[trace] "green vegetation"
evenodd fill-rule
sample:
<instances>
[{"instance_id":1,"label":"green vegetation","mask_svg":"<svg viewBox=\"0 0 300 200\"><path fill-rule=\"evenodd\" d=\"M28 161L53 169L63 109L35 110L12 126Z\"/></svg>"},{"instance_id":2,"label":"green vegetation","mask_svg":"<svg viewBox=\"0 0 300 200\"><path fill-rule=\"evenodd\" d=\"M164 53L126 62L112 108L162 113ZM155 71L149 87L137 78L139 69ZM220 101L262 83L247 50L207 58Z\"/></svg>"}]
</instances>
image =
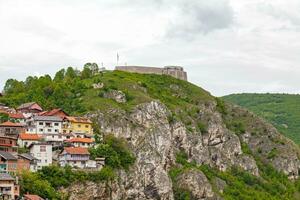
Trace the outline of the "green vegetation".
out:
<instances>
[{"instance_id":1,"label":"green vegetation","mask_svg":"<svg viewBox=\"0 0 300 200\"><path fill-rule=\"evenodd\" d=\"M91 156L92 160L98 157L102 157L106 158L105 162L107 167L108 166L114 169L123 169L121 168L128 170L130 166L130 165L134 164L135 160L135 158L128 148L125 140L116 138L112 135L106 135L102 143L97 145L97 147L89 149Z\"/></svg>"},{"instance_id":2,"label":"green vegetation","mask_svg":"<svg viewBox=\"0 0 300 200\"><path fill-rule=\"evenodd\" d=\"M113 180L116 178L114 169L123 169L128 170L131 165L135 163L135 157L130 151L125 140L117 138L112 135L106 135L103 140L96 140L97 144L95 148L90 148L91 158L92 159L99 157L106 157L106 162L105 167L99 171L89 172L77 170L72 170L72 168L68 166L64 167L64 168L53 165L48 167L44 167L36 173L29 172L25 172L21 173L21 191L23 194L28 192L52 199L64 199L65 197L60 193L56 191L62 187L67 187L74 183L81 183L86 181L99 182L105 182ZM99 129L95 126L95 132L99 137Z\"/></svg>"},{"instance_id":3,"label":"green vegetation","mask_svg":"<svg viewBox=\"0 0 300 200\"><path fill-rule=\"evenodd\" d=\"M27 171L22 172L20 181L21 189L21 193L24 194L28 192L32 194L37 194L44 198L53 199L64 199L64 195L57 191L61 187L67 187L74 183L80 183L86 181L100 182L113 180L115 177L114 171L109 167L103 167L100 171L90 172L78 171L74 171L69 167L65 167L63 168L52 165L54 166L44 167L39 171L35 173Z\"/></svg>"},{"instance_id":4,"label":"green vegetation","mask_svg":"<svg viewBox=\"0 0 300 200\"><path fill-rule=\"evenodd\" d=\"M0 123L2 123L8 121L9 117L8 114L4 113L0 113Z\"/></svg>"},{"instance_id":5,"label":"green vegetation","mask_svg":"<svg viewBox=\"0 0 300 200\"><path fill-rule=\"evenodd\" d=\"M177 177L186 171L192 169L202 171L206 176L213 187L214 192L226 200L264 200L299 199L300 189L300 181L298 180L294 182L289 181L287 176L282 173L278 172L269 164L263 164L261 160L257 157L255 158L259 168L260 177L254 176L238 168L234 167L224 173L207 165L198 166L194 163L187 162L185 153L179 152L176 158L177 165L172 168L169 172L169 174L173 182L174 195L176 200L190 200L194 199L190 192L183 188L178 188L176 181ZM218 191L214 181L217 178L222 179L227 185L222 193ZM248 149L245 145L243 149Z\"/></svg>"},{"instance_id":6,"label":"green vegetation","mask_svg":"<svg viewBox=\"0 0 300 200\"><path fill-rule=\"evenodd\" d=\"M108 71L101 73L97 73L97 68L94 64L88 63L84 67L83 71L78 71L71 67L58 71L53 79L48 75L37 77L30 76L24 81L19 81L12 79L7 80L4 89L4 96L0 98L0 102L12 107L16 107L23 103L34 101L42 105L44 109L50 109L58 107L63 108L67 113L80 115L91 111L98 110L105 111L112 108L116 108L129 111L136 105L154 100L159 100L167 106L172 112L172 119L176 119L180 120L187 125L191 133L198 130L205 132L205 124L199 118L200 109L198 105L208 103L216 100L209 93L195 85L166 75L144 74L129 73L120 71ZM111 90L120 90L126 95L127 103L118 103L112 99L104 98L104 94ZM93 84L103 83L104 88L94 89ZM220 109L222 109L222 100L217 99Z\"/></svg>"},{"instance_id":7,"label":"green vegetation","mask_svg":"<svg viewBox=\"0 0 300 200\"><path fill-rule=\"evenodd\" d=\"M259 116L264 118L271 123L283 134L298 144L300 144L300 103L300 95L280 94L234 94L227 96L223 97L224 100L228 101L246 108L250 110Z\"/></svg>"}]
</instances>

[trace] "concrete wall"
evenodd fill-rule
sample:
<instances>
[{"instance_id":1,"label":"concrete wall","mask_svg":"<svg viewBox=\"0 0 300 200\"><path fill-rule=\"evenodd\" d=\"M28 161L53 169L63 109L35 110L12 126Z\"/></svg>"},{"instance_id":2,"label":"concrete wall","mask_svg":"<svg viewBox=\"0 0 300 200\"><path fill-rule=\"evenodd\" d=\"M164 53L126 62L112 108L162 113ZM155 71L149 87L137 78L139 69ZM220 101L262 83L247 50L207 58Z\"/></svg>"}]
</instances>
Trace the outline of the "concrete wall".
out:
<instances>
[{"instance_id":1,"label":"concrete wall","mask_svg":"<svg viewBox=\"0 0 300 200\"><path fill-rule=\"evenodd\" d=\"M161 75L166 74L164 75L169 75L176 78L187 81L187 74L182 67L176 66L167 66L163 68L152 67L138 66L116 66L115 69L116 70L124 71L129 72L135 73L150 74L156 74Z\"/></svg>"}]
</instances>

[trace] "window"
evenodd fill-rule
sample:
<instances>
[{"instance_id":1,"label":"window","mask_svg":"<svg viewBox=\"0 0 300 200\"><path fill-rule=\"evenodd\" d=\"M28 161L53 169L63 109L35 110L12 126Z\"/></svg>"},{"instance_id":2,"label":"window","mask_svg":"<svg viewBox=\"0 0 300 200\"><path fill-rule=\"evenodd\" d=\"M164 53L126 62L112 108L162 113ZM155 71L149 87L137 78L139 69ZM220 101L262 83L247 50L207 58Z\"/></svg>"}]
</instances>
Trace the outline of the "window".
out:
<instances>
[{"instance_id":1,"label":"window","mask_svg":"<svg viewBox=\"0 0 300 200\"><path fill-rule=\"evenodd\" d=\"M54 129L56 130L54 131L58 133L59 130L58 129Z\"/></svg>"},{"instance_id":2,"label":"window","mask_svg":"<svg viewBox=\"0 0 300 200\"><path fill-rule=\"evenodd\" d=\"M41 132L45 131L43 129L39 129L40 133Z\"/></svg>"},{"instance_id":3,"label":"window","mask_svg":"<svg viewBox=\"0 0 300 200\"><path fill-rule=\"evenodd\" d=\"M47 163L47 159L45 159L45 163Z\"/></svg>"},{"instance_id":4,"label":"window","mask_svg":"<svg viewBox=\"0 0 300 200\"><path fill-rule=\"evenodd\" d=\"M54 126L59 126L59 123L54 123Z\"/></svg>"},{"instance_id":5,"label":"window","mask_svg":"<svg viewBox=\"0 0 300 200\"><path fill-rule=\"evenodd\" d=\"M46 152L46 146L40 146L40 152Z\"/></svg>"},{"instance_id":6,"label":"window","mask_svg":"<svg viewBox=\"0 0 300 200\"><path fill-rule=\"evenodd\" d=\"M78 128L81 128L81 125L78 125Z\"/></svg>"},{"instance_id":7,"label":"window","mask_svg":"<svg viewBox=\"0 0 300 200\"><path fill-rule=\"evenodd\" d=\"M46 123L46 127L50 127L51 125L51 123Z\"/></svg>"},{"instance_id":8,"label":"window","mask_svg":"<svg viewBox=\"0 0 300 200\"><path fill-rule=\"evenodd\" d=\"M51 129L48 129L48 132L51 132Z\"/></svg>"},{"instance_id":9,"label":"window","mask_svg":"<svg viewBox=\"0 0 300 200\"><path fill-rule=\"evenodd\" d=\"M44 123L43 122L39 122L39 125L43 125Z\"/></svg>"},{"instance_id":10,"label":"window","mask_svg":"<svg viewBox=\"0 0 300 200\"><path fill-rule=\"evenodd\" d=\"M89 128L89 125L85 125L85 128Z\"/></svg>"}]
</instances>

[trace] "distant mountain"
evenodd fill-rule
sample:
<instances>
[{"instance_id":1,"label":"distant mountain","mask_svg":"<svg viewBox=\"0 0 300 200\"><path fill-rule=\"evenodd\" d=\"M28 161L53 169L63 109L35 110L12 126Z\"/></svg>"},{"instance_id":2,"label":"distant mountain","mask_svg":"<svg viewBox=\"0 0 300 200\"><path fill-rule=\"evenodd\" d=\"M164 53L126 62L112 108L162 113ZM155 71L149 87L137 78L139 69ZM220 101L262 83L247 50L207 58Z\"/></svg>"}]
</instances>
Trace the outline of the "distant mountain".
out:
<instances>
[{"instance_id":1,"label":"distant mountain","mask_svg":"<svg viewBox=\"0 0 300 200\"><path fill-rule=\"evenodd\" d=\"M300 95L284 94L255 94L246 93L242 94L234 94L222 97L223 99L230 102L241 106L246 108L250 110L259 116L263 117L270 122L283 134L294 141L295 143L300 144Z\"/></svg>"}]
</instances>

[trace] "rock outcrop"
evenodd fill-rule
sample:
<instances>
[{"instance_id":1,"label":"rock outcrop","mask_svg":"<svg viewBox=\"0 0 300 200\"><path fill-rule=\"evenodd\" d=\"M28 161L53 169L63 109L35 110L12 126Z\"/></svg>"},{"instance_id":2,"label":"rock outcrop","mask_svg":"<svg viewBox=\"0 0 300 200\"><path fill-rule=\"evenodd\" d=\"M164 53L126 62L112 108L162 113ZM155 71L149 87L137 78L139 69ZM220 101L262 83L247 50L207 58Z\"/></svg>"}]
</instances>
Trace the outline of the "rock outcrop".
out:
<instances>
[{"instance_id":1,"label":"rock outcrop","mask_svg":"<svg viewBox=\"0 0 300 200\"><path fill-rule=\"evenodd\" d=\"M271 162L275 168L289 175L291 179L298 177L299 160L295 150L292 145L288 144L287 140L285 144L279 142L278 138L282 139L280 135L274 128L269 125L264 123L261 119L256 119L253 123L253 127L260 126L265 130L264 136L252 134L246 130L243 134L238 135L226 127L223 117L217 110L215 103L203 105L199 105L199 118L205 118L207 121L207 132L202 132L195 129L188 130L185 124L178 120L170 120L171 112L165 105L158 101L154 101L136 106L130 113L117 109L112 109L106 112L97 112L90 115L96 120L103 134L113 134L117 137L125 138L136 157L136 161L133 167L127 172L119 171L118 180L107 185L88 183L78 184L64 190L71 194L70 200L89 199L150 199L173 200L174 198L172 181L168 174L169 170L175 163L177 153L182 151L186 153L190 162L194 162L198 165L206 164L217 168L222 171L226 171L233 166L239 167L258 177L259 171L254 158L250 155L244 153L241 147L241 143L246 143L253 152L261 151L261 157L266 159L268 153L274 148L281 149L283 153L274 156L271 160ZM209 199L218 198L204 174L199 171L191 171L186 172L178 177L179 187L190 190L193 196L197 199ZM223 191L226 184L222 180L218 180L219 191ZM252 115L241 110L239 110L240 115ZM115 96L119 96L119 93L114 92ZM124 99L122 95L121 96L116 99ZM82 187L87 189L81 191Z\"/></svg>"}]
</instances>

